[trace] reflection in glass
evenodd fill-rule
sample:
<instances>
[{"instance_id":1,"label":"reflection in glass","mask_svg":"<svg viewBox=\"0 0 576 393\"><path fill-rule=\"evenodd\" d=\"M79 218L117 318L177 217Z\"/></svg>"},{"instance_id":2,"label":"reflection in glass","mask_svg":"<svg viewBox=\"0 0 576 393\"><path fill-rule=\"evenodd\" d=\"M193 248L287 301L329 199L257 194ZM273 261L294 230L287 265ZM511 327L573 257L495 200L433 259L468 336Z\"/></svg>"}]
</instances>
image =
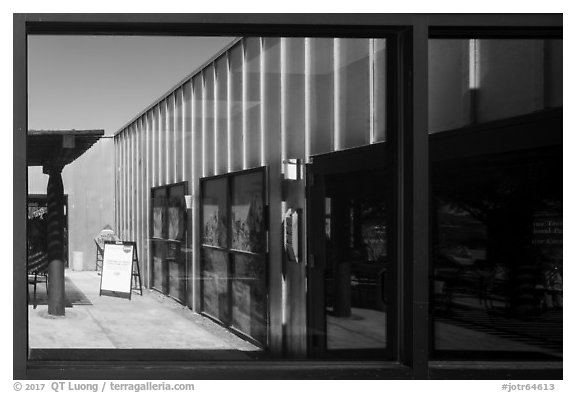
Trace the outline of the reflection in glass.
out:
<instances>
[{"instance_id":1,"label":"reflection in glass","mask_svg":"<svg viewBox=\"0 0 576 393\"><path fill-rule=\"evenodd\" d=\"M563 261L562 230L563 222L561 121L562 91L562 40L514 39L435 39L429 41L429 86L432 205L432 278L431 287L435 356L445 358L493 358L505 356L514 359L547 358L562 359Z\"/></svg>"},{"instance_id":2,"label":"reflection in glass","mask_svg":"<svg viewBox=\"0 0 576 393\"><path fill-rule=\"evenodd\" d=\"M388 75L387 68L387 41L384 39L371 39L371 54L373 58L371 69L373 81L371 84L373 89L371 106L373 111L371 115L371 120L373 123L373 138L375 142L386 141L386 124L387 118L386 114L387 98L387 85L386 80Z\"/></svg>"},{"instance_id":3,"label":"reflection in glass","mask_svg":"<svg viewBox=\"0 0 576 393\"><path fill-rule=\"evenodd\" d=\"M168 239L178 240L182 239L184 224L184 219L183 215L182 208L177 206L172 206L168 208Z\"/></svg>"},{"instance_id":4,"label":"reflection in glass","mask_svg":"<svg viewBox=\"0 0 576 393\"><path fill-rule=\"evenodd\" d=\"M433 185L435 217L433 288L436 350L449 356L456 351L465 351L482 356L492 356L490 352L507 352L513 356L524 358L528 356L550 356L562 358L563 267L562 250L562 169L561 148L538 150L538 159L530 158L526 152L484 157L473 160L435 164Z\"/></svg>"},{"instance_id":5,"label":"reflection in glass","mask_svg":"<svg viewBox=\"0 0 576 393\"><path fill-rule=\"evenodd\" d=\"M263 202L264 188L263 169L254 172L242 173L221 177L204 179L202 183L202 210L204 215L202 259L202 310L226 326L254 339L264 346L267 342L267 317L266 262L264 255L255 255L264 253L266 245ZM227 193L231 193L231 204L227 203ZM230 242L226 234L229 230L231 234Z\"/></svg>"},{"instance_id":6,"label":"reflection in glass","mask_svg":"<svg viewBox=\"0 0 576 393\"><path fill-rule=\"evenodd\" d=\"M370 97L371 93L369 39L338 39L335 43L337 56L337 82L340 87L339 96L336 97L339 106L336 114L339 118L341 138L340 148L347 148L368 145L370 141Z\"/></svg>"},{"instance_id":7,"label":"reflection in glass","mask_svg":"<svg viewBox=\"0 0 576 393\"><path fill-rule=\"evenodd\" d=\"M175 95L173 92L165 101L166 109L165 116L166 124L165 122L166 152L165 156L166 162L166 183L172 183L176 181L176 162L177 156L175 138L176 138L175 123Z\"/></svg>"},{"instance_id":8,"label":"reflection in glass","mask_svg":"<svg viewBox=\"0 0 576 393\"><path fill-rule=\"evenodd\" d=\"M262 253L265 249L265 231L263 201L263 190L262 175L260 171L256 173L248 174L234 177L232 181L232 199L231 214L232 248L234 249L256 253Z\"/></svg>"},{"instance_id":9,"label":"reflection in glass","mask_svg":"<svg viewBox=\"0 0 576 393\"><path fill-rule=\"evenodd\" d=\"M202 301L203 311L208 314L225 323L230 320L228 301L229 294L228 287L228 279L229 275L227 254L223 251L212 249L202 248L202 259L203 263L202 272Z\"/></svg>"},{"instance_id":10,"label":"reflection in glass","mask_svg":"<svg viewBox=\"0 0 576 393\"><path fill-rule=\"evenodd\" d=\"M151 243L151 250L152 274L152 287L162 292L166 292L166 277L165 270L167 266L164 262L165 254L165 243L160 239L164 239L165 229L165 211L166 195L167 193L165 188L152 189L152 223L153 237Z\"/></svg>"},{"instance_id":11,"label":"reflection in glass","mask_svg":"<svg viewBox=\"0 0 576 393\"><path fill-rule=\"evenodd\" d=\"M310 83L309 104L310 128L314 130L310 138L310 148L311 154L318 154L332 151L334 147L334 39L329 38L308 38L310 61Z\"/></svg>"},{"instance_id":12,"label":"reflection in glass","mask_svg":"<svg viewBox=\"0 0 576 393\"><path fill-rule=\"evenodd\" d=\"M384 191L373 186L373 180L384 176L381 171L326 176L325 222L326 228L326 306L327 350L367 350L382 349L387 347L387 282L391 269L388 254L386 201Z\"/></svg>"},{"instance_id":13,"label":"reflection in glass","mask_svg":"<svg viewBox=\"0 0 576 393\"><path fill-rule=\"evenodd\" d=\"M226 179L222 178L204 182L203 188L202 211L203 221L202 244L207 245L221 247L227 247L227 231L226 192Z\"/></svg>"},{"instance_id":14,"label":"reflection in glass","mask_svg":"<svg viewBox=\"0 0 576 393\"><path fill-rule=\"evenodd\" d=\"M232 284L232 294L233 304L232 308L233 326L237 328L244 333L254 338L261 343L266 344L267 319L266 310L267 301L266 288L265 263L264 259L260 257L242 254L235 254L233 257L234 273Z\"/></svg>"},{"instance_id":15,"label":"reflection in glass","mask_svg":"<svg viewBox=\"0 0 576 393\"><path fill-rule=\"evenodd\" d=\"M430 119L429 128L431 133L458 128L468 125L536 112L551 108L562 106L562 40L517 39L513 40L495 39L430 39L429 44L429 109Z\"/></svg>"},{"instance_id":16,"label":"reflection in glass","mask_svg":"<svg viewBox=\"0 0 576 393\"><path fill-rule=\"evenodd\" d=\"M203 93L202 110L203 115L202 120L203 124L202 133L203 159L202 163L204 176L207 176L216 174L216 158L214 149L215 145L215 126L216 122L214 110L215 110L215 69L213 64L204 70L203 75L204 80L203 85Z\"/></svg>"},{"instance_id":17,"label":"reflection in glass","mask_svg":"<svg viewBox=\"0 0 576 393\"><path fill-rule=\"evenodd\" d=\"M168 239L182 241L184 241L185 221L185 210L186 208L184 198L184 185L177 185L170 187L170 197L168 201Z\"/></svg>"},{"instance_id":18,"label":"reflection in glass","mask_svg":"<svg viewBox=\"0 0 576 393\"><path fill-rule=\"evenodd\" d=\"M246 168L255 167L261 165L262 144L261 115L262 106L261 97L261 72L260 68L261 64L261 40L257 37L249 37L244 40L245 56L244 102L243 104L245 127L244 131L245 143L245 160Z\"/></svg>"},{"instance_id":19,"label":"reflection in glass","mask_svg":"<svg viewBox=\"0 0 576 393\"><path fill-rule=\"evenodd\" d=\"M173 152L174 156L175 174L173 178L175 182L184 181L183 172L183 155L185 152L183 149L184 145L183 128L183 122L184 118L183 113L183 96L184 88L180 88L174 94L175 98L174 103L175 107L174 112L174 118L173 122L174 126L174 148Z\"/></svg>"},{"instance_id":20,"label":"reflection in glass","mask_svg":"<svg viewBox=\"0 0 576 393\"><path fill-rule=\"evenodd\" d=\"M215 149L214 153L217 170L216 174L226 173L228 166L228 118L229 114L228 109L228 62L225 56L216 61L216 70L215 107L214 111L215 123Z\"/></svg>"},{"instance_id":21,"label":"reflection in glass","mask_svg":"<svg viewBox=\"0 0 576 393\"><path fill-rule=\"evenodd\" d=\"M164 238L165 232L165 212L166 194L166 190L161 189L157 189L152 191L152 205L153 223L152 221L153 237L156 238Z\"/></svg>"},{"instance_id":22,"label":"reflection in glass","mask_svg":"<svg viewBox=\"0 0 576 393\"><path fill-rule=\"evenodd\" d=\"M162 206L154 206L153 209L153 237L160 238L161 238L163 234L164 220L164 207Z\"/></svg>"},{"instance_id":23,"label":"reflection in glass","mask_svg":"<svg viewBox=\"0 0 576 393\"><path fill-rule=\"evenodd\" d=\"M27 220L27 243L28 261L27 266L28 274L32 274L45 273L48 267L48 255L47 232L47 210L46 200L38 200L28 197L27 206L28 213ZM103 240L101 244L103 248ZM63 256L66 256L66 251Z\"/></svg>"}]
</instances>

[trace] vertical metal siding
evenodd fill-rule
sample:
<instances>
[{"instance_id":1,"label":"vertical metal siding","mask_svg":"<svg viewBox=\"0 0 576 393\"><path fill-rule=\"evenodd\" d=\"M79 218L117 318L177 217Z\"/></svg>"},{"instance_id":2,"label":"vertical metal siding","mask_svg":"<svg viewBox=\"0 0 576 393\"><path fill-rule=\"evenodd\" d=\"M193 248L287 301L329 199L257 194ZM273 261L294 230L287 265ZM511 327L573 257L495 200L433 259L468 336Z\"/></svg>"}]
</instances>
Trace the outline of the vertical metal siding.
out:
<instances>
[{"instance_id":1,"label":"vertical metal siding","mask_svg":"<svg viewBox=\"0 0 576 393\"><path fill-rule=\"evenodd\" d=\"M151 118L151 111L148 111L145 115L145 158L145 183L146 187L144 191L145 204L144 209L144 220L145 238L143 243L144 247L142 254L144 258L143 267L144 273L143 282L148 288L150 285L149 279L150 277L150 256L149 251L150 247L149 243L150 235L150 198L152 183L152 177L153 173L152 168L152 152L151 145L152 147L151 139L152 135Z\"/></svg>"},{"instance_id":2,"label":"vertical metal siding","mask_svg":"<svg viewBox=\"0 0 576 393\"><path fill-rule=\"evenodd\" d=\"M343 98L351 87L342 84L342 39L280 38L248 38L241 41L129 125L116 137L117 183L117 218L122 237L137 240L139 247L145 282L150 286L150 264L148 239L150 235L150 191L152 187L188 180L192 203L189 218L191 233L191 256L188 260L188 302L193 310L200 311L199 284L201 278L199 242L200 177L263 165L268 166L268 192L270 228L269 259L270 342L272 351L280 351L286 345L293 354L303 353L306 343L306 295L305 264L288 264L283 272L281 236L282 213L288 207L306 209L304 185L299 183L282 195L282 162L287 158L299 158L308 161L311 154L345 149L346 132L351 132L343 128ZM370 144L382 140L379 119L383 119L383 107L375 84L382 69L382 60L378 54L379 42L369 40L369 70L369 122L363 130ZM317 112L326 106L331 107L321 118ZM324 61L314 56L325 56L330 53ZM288 334L283 343L283 328Z\"/></svg>"},{"instance_id":3,"label":"vertical metal siding","mask_svg":"<svg viewBox=\"0 0 576 393\"><path fill-rule=\"evenodd\" d=\"M193 89L192 94L192 152L193 156L192 163L192 185L191 185L193 204L192 212L193 232L193 262L191 270L193 273L193 300L192 304L195 311L200 311L200 306L199 291L201 275L200 267L199 234L200 227L199 216L200 203L199 198L199 183L198 179L203 176L202 172L203 168L202 161L202 97L203 92L202 90L203 76L199 75L193 79L192 85Z\"/></svg>"}]
</instances>

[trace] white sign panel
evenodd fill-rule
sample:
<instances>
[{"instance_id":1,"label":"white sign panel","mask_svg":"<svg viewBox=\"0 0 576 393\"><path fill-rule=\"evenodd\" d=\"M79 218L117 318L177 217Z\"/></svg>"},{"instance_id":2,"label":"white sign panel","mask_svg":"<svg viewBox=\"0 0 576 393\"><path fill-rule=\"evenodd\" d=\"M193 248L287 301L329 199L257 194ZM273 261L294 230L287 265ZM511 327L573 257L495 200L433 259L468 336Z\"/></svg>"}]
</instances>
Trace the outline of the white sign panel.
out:
<instances>
[{"instance_id":1,"label":"white sign panel","mask_svg":"<svg viewBox=\"0 0 576 393\"><path fill-rule=\"evenodd\" d=\"M132 266L134 251L134 244L114 244L106 243L104 247L103 264L101 279L101 291L130 294L131 292Z\"/></svg>"}]
</instances>

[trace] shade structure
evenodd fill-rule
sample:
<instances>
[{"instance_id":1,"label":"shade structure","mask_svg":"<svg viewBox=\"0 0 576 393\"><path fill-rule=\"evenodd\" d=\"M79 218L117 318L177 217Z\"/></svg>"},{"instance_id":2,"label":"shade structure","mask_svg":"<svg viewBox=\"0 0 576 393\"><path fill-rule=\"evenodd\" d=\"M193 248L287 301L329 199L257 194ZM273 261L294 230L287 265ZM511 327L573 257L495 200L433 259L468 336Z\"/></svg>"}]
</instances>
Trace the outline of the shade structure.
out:
<instances>
[{"instance_id":1,"label":"shade structure","mask_svg":"<svg viewBox=\"0 0 576 393\"><path fill-rule=\"evenodd\" d=\"M29 130L27 141L27 166L42 166L44 173L49 175L47 190L47 229L48 275L48 313L54 315L65 315L64 265L63 256L64 234L64 188L61 175L62 168L79 157L104 135L104 130L73 130Z\"/></svg>"},{"instance_id":2,"label":"shade structure","mask_svg":"<svg viewBox=\"0 0 576 393\"><path fill-rule=\"evenodd\" d=\"M100 129L86 130L29 130L27 141L27 166L39 166L61 168L69 164L79 157L101 138L104 134L104 130Z\"/></svg>"}]
</instances>

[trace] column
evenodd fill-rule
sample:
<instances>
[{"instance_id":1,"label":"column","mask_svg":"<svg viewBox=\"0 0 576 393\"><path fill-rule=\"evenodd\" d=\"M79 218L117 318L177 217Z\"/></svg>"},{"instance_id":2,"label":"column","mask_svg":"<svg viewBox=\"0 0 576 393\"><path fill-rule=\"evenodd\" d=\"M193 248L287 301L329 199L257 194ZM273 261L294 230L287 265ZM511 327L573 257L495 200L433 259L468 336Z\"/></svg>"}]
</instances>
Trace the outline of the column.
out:
<instances>
[{"instance_id":1,"label":"column","mask_svg":"<svg viewBox=\"0 0 576 393\"><path fill-rule=\"evenodd\" d=\"M48 270L48 313L51 315L65 315L65 297L64 274L63 248L64 240L64 193L61 172L62 168L45 168L44 172L49 174L49 179L47 187L47 241L49 265Z\"/></svg>"}]
</instances>

